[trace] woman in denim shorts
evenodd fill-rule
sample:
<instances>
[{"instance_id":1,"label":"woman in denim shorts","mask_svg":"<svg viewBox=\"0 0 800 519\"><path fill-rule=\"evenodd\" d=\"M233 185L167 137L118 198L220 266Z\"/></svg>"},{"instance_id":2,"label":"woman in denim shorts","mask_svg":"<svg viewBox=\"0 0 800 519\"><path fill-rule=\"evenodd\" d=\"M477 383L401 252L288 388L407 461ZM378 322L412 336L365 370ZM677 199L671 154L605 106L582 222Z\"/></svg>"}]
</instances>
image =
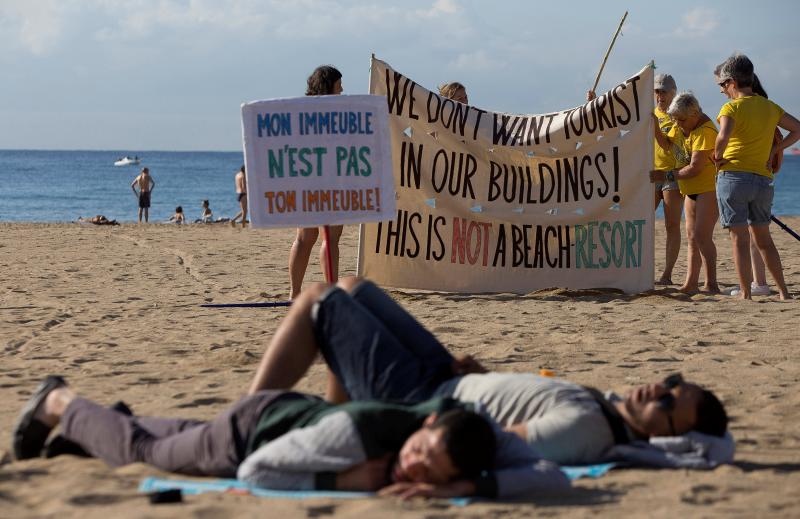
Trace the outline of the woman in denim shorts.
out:
<instances>
[{"instance_id":1,"label":"woman in denim shorts","mask_svg":"<svg viewBox=\"0 0 800 519\"><path fill-rule=\"evenodd\" d=\"M677 92L677 87L672 75L660 74L654 78L654 88L655 106L654 111L655 129L654 169L673 174L689 163L682 144L683 136L670 116L666 113ZM660 278L656 281L656 285L671 285L673 269L679 255L681 244L681 216L683 204L683 198L676 180L665 180L655 183L655 210L663 200L666 237L665 250L665 266Z\"/></svg>"},{"instance_id":2,"label":"woman in denim shorts","mask_svg":"<svg viewBox=\"0 0 800 519\"><path fill-rule=\"evenodd\" d=\"M758 249L777 286L781 300L791 298L784 279L780 257L769 232L773 194L773 174L769 167L774 156L800 139L800 121L766 98L754 94L752 89L754 78L752 62L745 55L735 54L717 67L716 79L722 93L732 99L721 108L718 118L720 129L715 145L714 160L717 167L717 196L722 227L729 229L733 246L733 255L740 286L739 298L751 300L751 285L752 277L749 247L751 232ZM780 143L773 146L774 129L777 125L789 131Z\"/></svg>"}]
</instances>

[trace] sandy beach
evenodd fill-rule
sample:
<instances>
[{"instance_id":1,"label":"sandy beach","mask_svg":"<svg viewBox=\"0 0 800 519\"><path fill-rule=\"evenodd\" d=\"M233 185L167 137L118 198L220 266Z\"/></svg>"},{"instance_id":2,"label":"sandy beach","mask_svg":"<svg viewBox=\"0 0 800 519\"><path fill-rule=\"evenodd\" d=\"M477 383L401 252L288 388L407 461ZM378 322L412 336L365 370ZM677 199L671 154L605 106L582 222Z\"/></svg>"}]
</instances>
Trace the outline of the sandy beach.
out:
<instances>
[{"instance_id":1,"label":"sandy beach","mask_svg":"<svg viewBox=\"0 0 800 519\"><path fill-rule=\"evenodd\" d=\"M11 462L8 453L13 422L30 393L47 373L61 373L80 394L106 404L123 399L139 414L210 418L243 394L285 309L204 309L197 305L207 302L283 301L288 293L287 259L293 231L236 230L226 225L96 227L76 224L0 224L0 511L2 517L261 517L265 515L285 517L524 517L536 515L590 517L797 517L800 509L800 424L799 302L780 302L775 294L746 303L724 295L682 295L672 286L637 295L598 291L544 290L529 294L467 295L396 290L389 292L457 354L471 354L493 370L526 372L547 368L572 381L621 391L632 385L654 381L675 370L715 391L726 403L738 447L735 464L708 471L623 469L596 480L579 480L569 495L536 497L523 502L483 502L460 508L441 501L353 500L266 500L249 496L210 494L186 497L183 504L153 506L136 490L143 477L168 475L139 464L111 470L100 461L71 457ZM800 297L800 243L773 225L790 291ZM719 281L724 289L736 285L728 234L717 227ZM342 240L341 274L355 274L357 227L346 227ZM298 389L321 394L325 372L318 362ZM663 264L663 222L656 221L656 272ZM322 280L314 251L307 281ZM681 280L685 271L685 242L673 280ZM800 229L800 218L785 218L790 227Z\"/></svg>"}]
</instances>

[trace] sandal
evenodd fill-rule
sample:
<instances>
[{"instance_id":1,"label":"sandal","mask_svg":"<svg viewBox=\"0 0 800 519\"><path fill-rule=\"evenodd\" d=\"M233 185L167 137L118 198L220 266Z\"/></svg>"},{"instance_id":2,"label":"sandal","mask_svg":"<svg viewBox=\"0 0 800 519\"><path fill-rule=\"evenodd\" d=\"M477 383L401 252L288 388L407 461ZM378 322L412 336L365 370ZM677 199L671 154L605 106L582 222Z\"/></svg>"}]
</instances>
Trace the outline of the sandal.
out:
<instances>
[{"instance_id":1,"label":"sandal","mask_svg":"<svg viewBox=\"0 0 800 519\"><path fill-rule=\"evenodd\" d=\"M21 412L13 432L12 451L15 459L20 460L33 458L39 456L52 428L38 420L34 418L38 410L52 390L67 386L66 382L61 376L48 375L37 388Z\"/></svg>"}]
</instances>

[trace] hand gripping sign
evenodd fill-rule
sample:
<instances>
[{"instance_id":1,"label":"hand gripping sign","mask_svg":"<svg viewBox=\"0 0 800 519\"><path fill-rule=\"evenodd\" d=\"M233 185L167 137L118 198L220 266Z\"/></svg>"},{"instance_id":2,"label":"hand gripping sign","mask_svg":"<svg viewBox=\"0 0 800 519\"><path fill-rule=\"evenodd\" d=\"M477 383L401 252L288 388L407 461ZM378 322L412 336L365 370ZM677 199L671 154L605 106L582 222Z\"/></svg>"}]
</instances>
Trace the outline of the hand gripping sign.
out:
<instances>
[{"instance_id":1,"label":"hand gripping sign","mask_svg":"<svg viewBox=\"0 0 800 519\"><path fill-rule=\"evenodd\" d=\"M395 202L386 100L384 96L352 95L348 96L319 96L250 102L242 105L242 121L249 210L253 227L308 227L387 220L394 217Z\"/></svg>"}]
</instances>

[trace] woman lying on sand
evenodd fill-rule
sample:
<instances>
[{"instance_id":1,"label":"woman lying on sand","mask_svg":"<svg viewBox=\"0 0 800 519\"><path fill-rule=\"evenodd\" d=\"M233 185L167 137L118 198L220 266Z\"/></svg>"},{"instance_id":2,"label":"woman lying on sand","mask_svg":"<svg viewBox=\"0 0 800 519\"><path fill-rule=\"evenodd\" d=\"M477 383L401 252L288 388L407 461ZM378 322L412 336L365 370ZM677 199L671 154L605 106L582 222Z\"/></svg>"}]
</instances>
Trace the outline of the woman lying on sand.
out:
<instances>
[{"instance_id":1,"label":"woman lying on sand","mask_svg":"<svg viewBox=\"0 0 800 519\"><path fill-rule=\"evenodd\" d=\"M96 215L95 217L89 218L78 217L77 222L82 223L90 223L96 225L121 225L115 220L109 220L103 215Z\"/></svg>"}]
</instances>

